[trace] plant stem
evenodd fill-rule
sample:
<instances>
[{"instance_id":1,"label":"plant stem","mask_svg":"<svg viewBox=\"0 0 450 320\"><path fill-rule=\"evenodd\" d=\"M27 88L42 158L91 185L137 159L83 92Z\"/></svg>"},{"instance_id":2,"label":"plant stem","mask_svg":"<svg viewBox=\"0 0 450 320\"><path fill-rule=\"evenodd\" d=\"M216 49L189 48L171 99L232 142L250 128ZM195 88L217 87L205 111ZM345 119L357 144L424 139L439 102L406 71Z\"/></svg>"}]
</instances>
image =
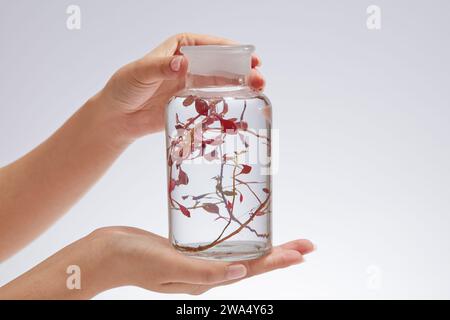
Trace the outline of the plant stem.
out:
<instances>
[{"instance_id":1,"label":"plant stem","mask_svg":"<svg viewBox=\"0 0 450 320\"><path fill-rule=\"evenodd\" d=\"M206 245L203 245L195 247L184 246L180 245L174 244L174 247L181 251L190 252L194 252L203 251L211 248L227 240L237 234L255 218L259 212L263 211L262 210L268 202L269 198L270 200L270 195L269 195L264 202L260 204L260 205L243 224L238 228L237 229L226 236L222 238L216 240Z\"/></svg>"}]
</instances>

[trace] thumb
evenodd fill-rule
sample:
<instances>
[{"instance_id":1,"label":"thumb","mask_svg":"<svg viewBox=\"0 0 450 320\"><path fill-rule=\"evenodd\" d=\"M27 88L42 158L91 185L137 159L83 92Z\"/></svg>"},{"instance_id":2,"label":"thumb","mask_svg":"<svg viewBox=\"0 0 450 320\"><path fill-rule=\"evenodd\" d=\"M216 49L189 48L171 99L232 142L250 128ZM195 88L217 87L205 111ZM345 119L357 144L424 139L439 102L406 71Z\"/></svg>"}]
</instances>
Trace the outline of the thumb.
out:
<instances>
[{"instance_id":1,"label":"thumb","mask_svg":"<svg viewBox=\"0 0 450 320\"><path fill-rule=\"evenodd\" d=\"M166 80L171 80L179 78L184 76L187 70L187 61L185 57L181 55L174 55L176 56L164 57L157 57L147 56L140 59L135 62L134 71L136 80L143 84L152 84L159 81Z\"/></svg>"}]
</instances>

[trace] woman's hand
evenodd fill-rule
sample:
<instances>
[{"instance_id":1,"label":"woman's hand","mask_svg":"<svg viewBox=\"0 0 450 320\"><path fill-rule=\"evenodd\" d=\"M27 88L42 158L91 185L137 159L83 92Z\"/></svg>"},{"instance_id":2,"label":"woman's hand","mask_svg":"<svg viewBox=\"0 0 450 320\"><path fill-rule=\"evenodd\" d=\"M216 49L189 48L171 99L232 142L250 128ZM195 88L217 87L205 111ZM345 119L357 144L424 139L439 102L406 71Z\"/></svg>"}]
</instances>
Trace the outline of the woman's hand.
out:
<instances>
[{"instance_id":1,"label":"woman's hand","mask_svg":"<svg viewBox=\"0 0 450 320\"><path fill-rule=\"evenodd\" d=\"M65 248L36 267L0 289L0 298L13 299L81 299L90 298L103 291L119 286L132 285L163 293L184 293L197 295L217 286L229 284L248 277L297 264L303 262L303 256L315 250L313 244L307 240L295 240L274 248L270 254L255 260L230 263L201 260L187 257L174 250L167 239L140 229L125 227L110 227L97 230L86 237ZM81 289L68 289L66 285L67 279L66 269L70 265L80 266Z\"/></svg>"},{"instance_id":2,"label":"woman's hand","mask_svg":"<svg viewBox=\"0 0 450 320\"><path fill-rule=\"evenodd\" d=\"M135 228L121 227L114 227L96 230L95 236L106 240L114 252L111 262L111 272L116 281L115 285L135 285L149 290L166 293L177 293L200 294L214 287L231 283L244 278L253 276L280 268L284 268L302 262L304 254L308 254L314 250L313 244L307 240L296 240L274 248L270 254L258 259L232 263L202 260L188 257L176 251L166 238Z\"/></svg>"},{"instance_id":3,"label":"woman's hand","mask_svg":"<svg viewBox=\"0 0 450 320\"><path fill-rule=\"evenodd\" d=\"M169 99L178 91L184 87L184 79L187 69L187 60L181 55L179 50L181 46L191 45L228 45L237 43L230 40L204 35L184 33L171 37L142 58L126 65L116 72L99 95L99 101L104 105L105 111L118 113L118 121L127 139L132 140L142 135L162 130L164 125L164 109ZM249 77L249 84L256 90L262 90L264 86L264 79L254 68L261 64L258 56L252 56L252 63L253 69Z\"/></svg>"}]
</instances>

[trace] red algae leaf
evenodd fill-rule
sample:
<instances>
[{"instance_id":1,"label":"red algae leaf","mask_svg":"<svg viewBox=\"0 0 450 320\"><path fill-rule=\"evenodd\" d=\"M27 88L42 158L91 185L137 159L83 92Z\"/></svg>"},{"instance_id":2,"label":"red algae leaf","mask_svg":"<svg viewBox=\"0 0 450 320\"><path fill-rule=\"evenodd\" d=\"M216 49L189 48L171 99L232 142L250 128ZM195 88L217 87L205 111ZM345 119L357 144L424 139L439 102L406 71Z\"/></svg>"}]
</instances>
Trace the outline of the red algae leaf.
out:
<instances>
[{"instance_id":1,"label":"red algae leaf","mask_svg":"<svg viewBox=\"0 0 450 320\"><path fill-rule=\"evenodd\" d=\"M223 191L223 194L227 196L235 196L236 194L236 192L230 191Z\"/></svg>"},{"instance_id":2,"label":"red algae leaf","mask_svg":"<svg viewBox=\"0 0 450 320\"><path fill-rule=\"evenodd\" d=\"M189 95L189 96L185 98L182 104L186 107L190 105L194 102L195 98L193 95Z\"/></svg>"},{"instance_id":3,"label":"red algae leaf","mask_svg":"<svg viewBox=\"0 0 450 320\"><path fill-rule=\"evenodd\" d=\"M233 209L233 204L229 201L228 201L226 206L227 206L228 209L231 210Z\"/></svg>"},{"instance_id":4,"label":"red algae leaf","mask_svg":"<svg viewBox=\"0 0 450 320\"><path fill-rule=\"evenodd\" d=\"M235 122L234 121L221 118L220 119L222 131L222 132L231 134L236 133L237 129L237 126Z\"/></svg>"},{"instance_id":5,"label":"red algae leaf","mask_svg":"<svg viewBox=\"0 0 450 320\"><path fill-rule=\"evenodd\" d=\"M179 171L178 180L178 184L181 185L187 185L189 183L189 179L186 173L180 167Z\"/></svg>"},{"instance_id":6,"label":"red algae leaf","mask_svg":"<svg viewBox=\"0 0 450 320\"><path fill-rule=\"evenodd\" d=\"M252 168L251 166L243 164L242 167L243 165L243 167L240 173L238 174L247 174L251 172Z\"/></svg>"},{"instance_id":7,"label":"red algae leaf","mask_svg":"<svg viewBox=\"0 0 450 320\"><path fill-rule=\"evenodd\" d=\"M239 200L242 204L244 197L243 199L243 195L241 192L239 199Z\"/></svg>"},{"instance_id":8,"label":"red algae leaf","mask_svg":"<svg viewBox=\"0 0 450 320\"><path fill-rule=\"evenodd\" d=\"M268 193L266 194L270 193L270 190L268 188L263 188L263 190L262 188L263 192Z\"/></svg>"},{"instance_id":9,"label":"red algae leaf","mask_svg":"<svg viewBox=\"0 0 450 320\"><path fill-rule=\"evenodd\" d=\"M210 143L211 145L216 146L221 144L225 141L223 140L221 135L218 135L220 136L215 137L213 142Z\"/></svg>"},{"instance_id":10,"label":"red algae leaf","mask_svg":"<svg viewBox=\"0 0 450 320\"><path fill-rule=\"evenodd\" d=\"M196 110L200 115L207 116L209 107L206 101L202 99L195 99L195 108Z\"/></svg>"},{"instance_id":11,"label":"red algae leaf","mask_svg":"<svg viewBox=\"0 0 450 320\"><path fill-rule=\"evenodd\" d=\"M206 193L201 195L195 196L194 197L193 195L192 200L196 201L199 200L208 195L208 193Z\"/></svg>"},{"instance_id":12,"label":"red algae leaf","mask_svg":"<svg viewBox=\"0 0 450 320\"><path fill-rule=\"evenodd\" d=\"M186 217L191 217L190 212L187 208L180 204L178 204L181 211Z\"/></svg>"},{"instance_id":13,"label":"red algae leaf","mask_svg":"<svg viewBox=\"0 0 450 320\"><path fill-rule=\"evenodd\" d=\"M169 193L171 193L173 191L176 185L176 181L174 179L170 179L169 186L168 185Z\"/></svg>"},{"instance_id":14,"label":"red algae leaf","mask_svg":"<svg viewBox=\"0 0 450 320\"><path fill-rule=\"evenodd\" d=\"M203 122L206 126L213 124L215 121L214 117L208 116L208 118L207 116Z\"/></svg>"},{"instance_id":15,"label":"red algae leaf","mask_svg":"<svg viewBox=\"0 0 450 320\"><path fill-rule=\"evenodd\" d=\"M215 149L213 150L209 153L204 154L204 158L208 161L212 161L216 159L218 159L216 150Z\"/></svg>"},{"instance_id":16,"label":"red algae leaf","mask_svg":"<svg viewBox=\"0 0 450 320\"><path fill-rule=\"evenodd\" d=\"M248 128L248 123L245 121L241 121L237 123L236 123L238 128L241 130L246 131Z\"/></svg>"},{"instance_id":17,"label":"red algae leaf","mask_svg":"<svg viewBox=\"0 0 450 320\"><path fill-rule=\"evenodd\" d=\"M203 205L203 209L207 211L207 212L214 213L219 213L219 208L216 204L212 203L204 203Z\"/></svg>"},{"instance_id":18,"label":"red algae leaf","mask_svg":"<svg viewBox=\"0 0 450 320\"><path fill-rule=\"evenodd\" d=\"M202 141L204 142L202 143L207 144L211 144L216 140L212 139L206 139Z\"/></svg>"}]
</instances>

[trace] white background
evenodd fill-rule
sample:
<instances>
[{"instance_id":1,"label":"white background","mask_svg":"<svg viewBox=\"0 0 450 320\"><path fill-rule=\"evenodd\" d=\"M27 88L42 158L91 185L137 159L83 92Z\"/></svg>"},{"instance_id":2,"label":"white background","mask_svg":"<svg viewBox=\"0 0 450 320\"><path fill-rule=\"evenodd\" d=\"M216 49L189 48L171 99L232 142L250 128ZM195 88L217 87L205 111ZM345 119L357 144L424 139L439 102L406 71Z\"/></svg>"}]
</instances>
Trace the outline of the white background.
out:
<instances>
[{"instance_id":1,"label":"white background","mask_svg":"<svg viewBox=\"0 0 450 320\"><path fill-rule=\"evenodd\" d=\"M450 168L450 127L449 58L450 3L446 1L224 1L8 1L1 0L0 8L0 166L5 165L28 151L46 138L92 95L101 88L110 75L120 66L142 55L172 34L185 31L220 35L255 45L263 61L262 71L267 79L267 93L274 106L274 127L280 129L280 170L274 178L274 241L278 243L298 238L310 238L319 248L304 264L210 291L200 298L246 299L363 298L450 298ZM0 265L0 284L6 283L69 243L104 225L130 225L167 235L167 217L163 134L144 137L128 149L110 170L70 212L21 252ZM164 295L126 286L103 293L97 298L187 298L183 295ZM383 29L376 31L366 29L366 8L373 3L381 7ZM66 28L66 7L71 4L80 5L82 17L81 30L71 31Z\"/></svg>"}]
</instances>

